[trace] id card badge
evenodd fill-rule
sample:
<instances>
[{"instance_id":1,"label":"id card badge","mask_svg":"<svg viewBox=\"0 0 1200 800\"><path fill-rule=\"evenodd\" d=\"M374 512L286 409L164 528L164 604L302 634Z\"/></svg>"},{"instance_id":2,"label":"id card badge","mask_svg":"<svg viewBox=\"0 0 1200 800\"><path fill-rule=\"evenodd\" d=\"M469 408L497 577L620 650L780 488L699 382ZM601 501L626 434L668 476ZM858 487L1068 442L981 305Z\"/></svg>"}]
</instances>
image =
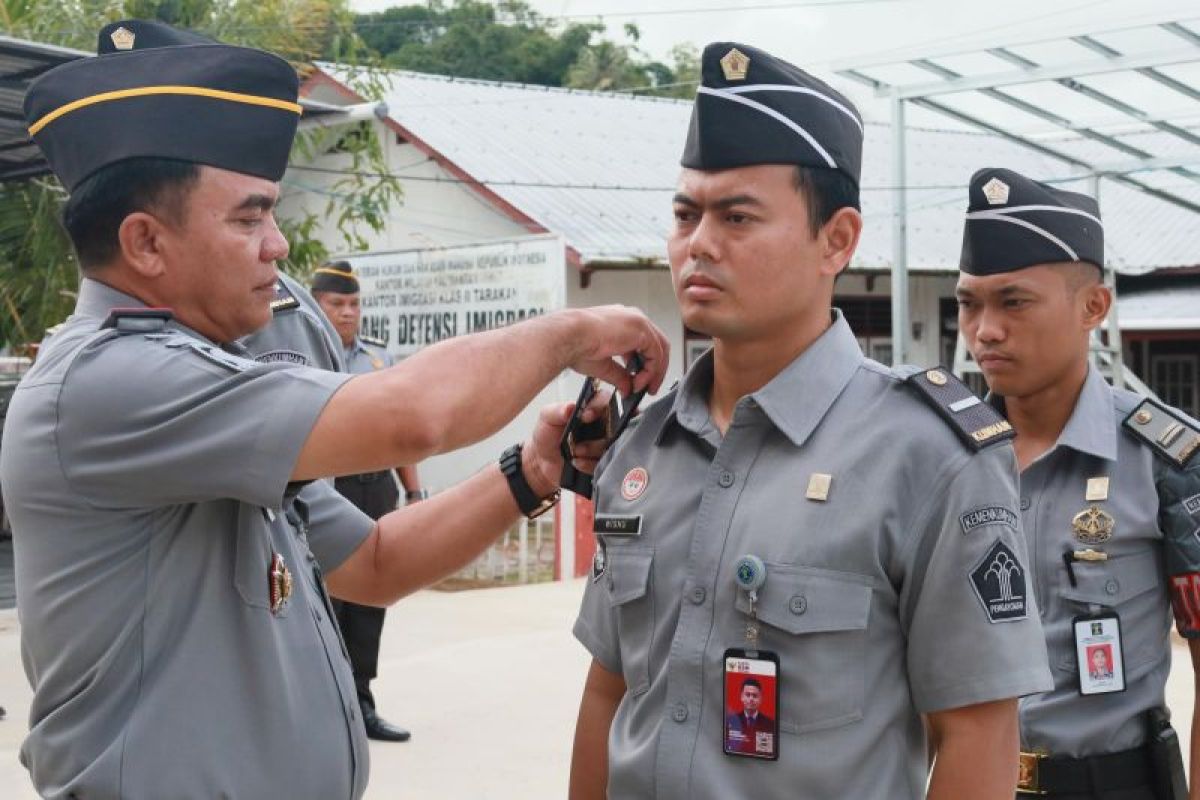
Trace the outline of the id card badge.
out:
<instances>
[{"instance_id":1,"label":"id card badge","mask_svg":"<svg viewBox=\"0 0 1200 800\"><path fill-rule=\"evenodd\" d=\"M725 651L723 660L724 710L722 725L723 750L726 755L767 760L777 760L779 747L778 713L779 706L779 660L777 655L768 651L734 648Z\"/></svg>"},{"instance_id":2,"label":"id card badge","mask_svg":"<svg viewBox=\"0 0 1200 800\"><path fill-rule=\"evenodd\" d=\"M1123 652L1119 617L1114 611L1100 614L1076 617L1073 623L1079 678L1079 693L1085 696L1125 691L1126 687Z\"/></svg>"}]
</instances>

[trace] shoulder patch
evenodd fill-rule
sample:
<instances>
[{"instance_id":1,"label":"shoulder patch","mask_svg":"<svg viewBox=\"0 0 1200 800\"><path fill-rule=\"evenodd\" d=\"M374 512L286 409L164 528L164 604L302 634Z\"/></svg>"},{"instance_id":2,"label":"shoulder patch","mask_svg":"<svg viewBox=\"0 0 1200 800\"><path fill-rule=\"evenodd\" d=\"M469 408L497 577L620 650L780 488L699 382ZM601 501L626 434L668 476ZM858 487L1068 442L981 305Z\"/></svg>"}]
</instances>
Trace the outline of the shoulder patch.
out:
<instances>
[{"instance_id":1,"label":"shoulder patch","mask_svg":"<svg viewBox=\"0 0 1200 800\"><path fill-rule=\"evenodd\" d=\"M970 574L971 583L989 621L995 623L1023 620L1027 615L1026 571L1014 552L998 538Z\"/></svg>"},{"instance_id":2,"label":"shoulder patch","mask_svg":"<svg viewBox=\"0 0 1200 800\"><path fill-rule=\"evenodd\" d=\"M261 363L283 363L304 366L310 365L311 361L308 356L295 350L279 349L265 352L254 357L255 361Z\"/></svg>"},{"instance_id":3,"label":"shoulder patch","mask_svg":"<svg viewBox=\"0 0 1200 800\"><path fill-rule=\"evenodd\" d=\"M102 324L100 329L114 329L121 335L126 335L138 333L154 333L162 331L173 317L173 312L166 308L156 308L143 307L139 308L113 308Z\"/></svg>"},{"instance_id":4,"label":"shoulder patch","mask_svg":"<svg viewBox=\"0 0 1200 800\"><path fill-rule=\"evenodd\" d=\"M360 334L358 338L364 343L370 345L381 348L386 348L387 344L381 339L374 337Z\"/></svg>"},{"instance_id":5,"label":"shoulder patch","mask_svg":"<svg viewBox=\"0 0 1200 800\"><path fill-rule=\"evenodd\" d=\"M994 443L1015 437L1015 432L1009 422L997 411L978 397L948 369L938 367L916 372L905 379L905 383L914 388L949 424L967 446L976 451Z\"/></svg>"},{"instance_id":6,"label":"shoulder patch","mask_svg":"<svg viewBox=\"0 0 1200 800\"><path fill-rule=\"evenodd\" d=\"M271 309L273 313L299 307L300 302L282 281L277 280L275 287L275 296L271 303Z\"/></svg>"},{"instance_id":7,"label":"shoulder patch","mask_svg":"<svg viewBox=\"0 0 1200 800\"><path fill-rule=\"evenodd\" d=\"M1160 457L1180 468L1184 468L1200 450L1200 430L1196 422L1174 409L1146 398L1123 420L1123 427L1146 444Z\"/></svg>"}]
</instances>

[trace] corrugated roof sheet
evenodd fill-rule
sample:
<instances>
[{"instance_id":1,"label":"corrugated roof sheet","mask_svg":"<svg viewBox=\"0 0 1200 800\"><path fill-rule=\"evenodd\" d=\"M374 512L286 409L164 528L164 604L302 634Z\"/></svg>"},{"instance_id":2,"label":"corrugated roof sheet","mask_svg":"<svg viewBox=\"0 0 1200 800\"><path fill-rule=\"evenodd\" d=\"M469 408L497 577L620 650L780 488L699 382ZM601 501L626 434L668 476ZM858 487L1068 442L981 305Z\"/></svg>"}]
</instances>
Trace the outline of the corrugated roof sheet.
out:
<instances>
[{"instance_id":1,"label":"corrugated roof sheet","mask_svg":"<svg viewBox=\"0 0 1200 800\"><path fill-rule=\"evenodd\" d=\"M1197 326L1197 310L1200 306L1200 286L1174 286L1122 293L1118 299L1118 317L1121 329L1130 331L1147 330L1194 330Z\"/></svg>"},{"instance_id":2,"label":"corrugated roof sheet","mask_svg":"<svg viewBox=\"0 0 1200 800\"><path fill-rule=\"evenodd\" d=\"M690 113L690 102L452 78L390 70L385 101L393 119L508 202L552 232L562 235L589 262L665 261L665 235L671 223L670 202ZM969 175L982 166L1007 166L1045 181L1072 177L1064 164L1002 139L982 134L909 128L908 226L910 270L956 270ZM1200 222L1193 213L1106 180L1100 193L1110 260L1120 272L1136 275L1156 269L1200 264ZM886 124L868 123L864 159L863 210L867 226L853 267L884 270L891 265L891 218L895 195L890 184L890 129ZM1200 199L1200 184L1174 188ZM321 69L336 80L340 73L337 65L322 64ZM1087 192L1086 181L1067 187Z\"/></svg>"},{"instance_id":3,"label":"corrugated roof sheet","mask_svg":"<svg viewBox=\"0 0 1200 800\"><path fill-rule=\"evenodd\" d=\"M0 180L8 180L42 174L48 169L40 151L29 138L23 111L23 98L32 80L51 68L87 55L82 52L8 37L0 35Z\"/></svg>"}]
</instances>

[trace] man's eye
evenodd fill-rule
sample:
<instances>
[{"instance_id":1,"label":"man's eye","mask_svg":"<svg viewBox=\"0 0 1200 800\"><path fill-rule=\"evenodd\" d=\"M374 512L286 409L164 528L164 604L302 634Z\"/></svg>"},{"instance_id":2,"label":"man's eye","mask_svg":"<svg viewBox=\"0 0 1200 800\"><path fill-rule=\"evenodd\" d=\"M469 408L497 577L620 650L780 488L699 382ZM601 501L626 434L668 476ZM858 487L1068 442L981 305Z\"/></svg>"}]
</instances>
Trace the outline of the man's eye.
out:
<instances>
[{"instance_id":1,"label":"man's eye","mask_svg":"<svg viewBox=\"0 0 1200 800\"><path fill-rule=\"evenodd\" d=\"M674 217L677 222L689 222L695 220L695 212L688 210L680 210L678 209L674 211Z\"/></svg>"},{"instance_id":2,"label":"man's eye","mask_svg":"<svg viewBox=\"0 0 1200 800\"><path fill-rule=\"evenodd\" d=\"M731 223L737 225L748 223L752 219L749 215L742 213L732 212L727 215L727 220Z\"/></svg>"}]
</instances>

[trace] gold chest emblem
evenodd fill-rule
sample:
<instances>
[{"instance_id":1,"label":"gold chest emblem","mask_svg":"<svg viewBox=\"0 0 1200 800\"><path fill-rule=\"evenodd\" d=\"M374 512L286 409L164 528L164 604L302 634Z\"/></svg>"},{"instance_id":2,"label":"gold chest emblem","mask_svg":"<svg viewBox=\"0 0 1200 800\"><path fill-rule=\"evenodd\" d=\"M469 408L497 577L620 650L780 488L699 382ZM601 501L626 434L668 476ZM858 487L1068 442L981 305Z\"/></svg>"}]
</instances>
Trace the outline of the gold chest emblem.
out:
<instances>
[{"instance_id":1,"label":"gold chest emblem","mask_svg":"<svg viewBox=\"0 0 1200 800\"><path fill-rule=\"evenodd\" d=\"M269 581L269 593L270 609L272 614L278 615L286 605L292 594L293 588L293 577L281 555L273 552L270 565L268 577Z\"/></svg>"},{"instance_id":2,"label":"gold chest emblem","mask_svg":"<svg viewBox=\"0 0 1200 800\"><path fill-rule=\"evenodd\" d=\"M1115 521L1111 514L1097 506L1093 505L1075 515L1072 521L1072 528L1075 538L1080 542L1086 544L1099 544L1111 539L1115 525Z\"/></svg>"}]
</instances>

